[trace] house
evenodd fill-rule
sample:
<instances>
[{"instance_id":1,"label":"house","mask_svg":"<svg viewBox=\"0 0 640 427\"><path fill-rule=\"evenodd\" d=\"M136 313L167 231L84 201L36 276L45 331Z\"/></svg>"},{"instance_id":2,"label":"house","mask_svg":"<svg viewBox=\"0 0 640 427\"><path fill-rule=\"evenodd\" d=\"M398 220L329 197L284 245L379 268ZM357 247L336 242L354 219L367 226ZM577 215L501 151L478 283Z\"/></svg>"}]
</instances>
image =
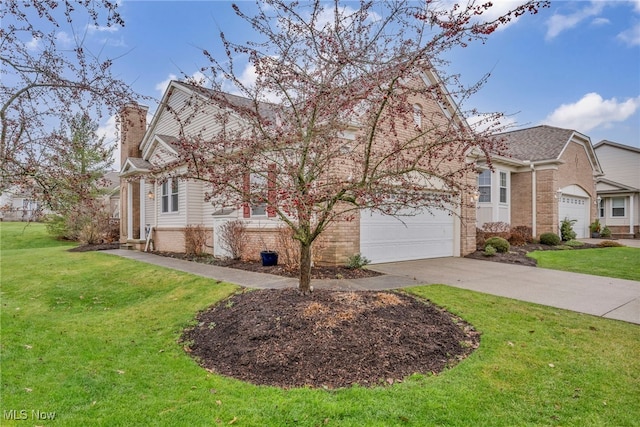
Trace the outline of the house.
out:
<instances>
[{"instance_id":1,"label":"house","mask_svg":"<svg viewBox=\"0 0 640 427\"><path fill-rule=\"evenodd\" d=\"M594 149L602 166L605 176L597 179L598 210L597 214L601 224L608 226L614 237L625 238L640 237L640 149L638 148L603 140L595 145Z\"/></svg>"},{"instance_id":2,"label":"house","mask_svg":"<svg viewBox=\"0 0 640 427\"><path fill-rule=\"evenodd\" d=\"M31 194L16 186L14 186L4 191L0 194L0 220L5 221L38 221L42 219L44 215L50 213L49 209L44 208L41 203L33 199Z\"/></svg>"},{"instance_id":3,"label":"house","mask_svg":"<svg viewBox=\"0 0 640 427\"><path fill-rule=\"evenodd\" d=\"M261 206L223 208L204 201L207 184L200 181L170 178L155 182L152 173L155 167L165 164L177 153L177 144L180 134L197 134L206 140L221 130L220 124L216 122L217 106L198 102L203 90L179 81L171 81L150 124L146 124L147 107L132 104L125 106L121 113L121 179L120 202L121 243L141 250L146 247L150 229L155 249L165 251L183 252L185 248L184 230L191 225L203 225L207 234L207 244L216 256L225 256L225 252L218 242L218 230L226 221L240 219L247 225L250 241L245 258L258 258L260 249L267 247L278 250L277 237L281 223L270 211ZM361 212L349 220L334 223L323 235L326 242L315 262L330 265L344 264L349 256L360 253L374 262L381 262L464 255L475 250L475 208L468 203L459 203L453 210L437 209L399 220L393 217L367 211ZM414 120L425 112L438 112L442 117L455 118L456 125L467 126L451 99L445 98L438 100L432 98L419 100L414 106ZM245 108L249 100L226 93L230 104ZM435 75L424 72L418 84L441 84ZM475 175L470 175L464 180L471 186L475 180ZM176 114L181 115L190 120L176 120ZM462 200L468 202L470 195L465 195Z\"/></svg>"},{"instance_id":4,"label":"house","mask_svg":"<svg viewBox=\"0 0 640 427\"><path fill-rule=\"evenodd\" d=\"M494 171L481 164L485 169L478 177L479 192L477 221L480 227L487 222L504 222L514 226L530 226L534 237L546 232L559 233L561 223L565 218L574 221L573 228L578 238L589 237L589 225L597 215L596 180L604 174L588 136L573 130L542 125L495 135L504 142L504 154L492 158Z\"/></svg>"}]
</instances>

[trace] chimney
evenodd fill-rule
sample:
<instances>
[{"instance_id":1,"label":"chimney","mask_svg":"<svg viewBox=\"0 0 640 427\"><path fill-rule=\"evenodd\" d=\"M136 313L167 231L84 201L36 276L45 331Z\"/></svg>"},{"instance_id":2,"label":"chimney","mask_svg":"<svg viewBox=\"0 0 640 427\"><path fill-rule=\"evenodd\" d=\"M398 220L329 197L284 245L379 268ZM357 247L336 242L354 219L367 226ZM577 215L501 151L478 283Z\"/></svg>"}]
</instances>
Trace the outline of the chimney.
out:
<instances>
[{"instance_id":1,"label":"chimney","mask_svg":"<svg viewBox=\"0 0 640 427\"><path fill-rule=\"evenodd\" d=\"M146 119L148 107L135 103L131 103L124 106L120 112L120 116L121 136L120 140L121 152L121 165L123 165L128 157L141 158L140 146L146 130Z\"/></svg>"}]
</instances>

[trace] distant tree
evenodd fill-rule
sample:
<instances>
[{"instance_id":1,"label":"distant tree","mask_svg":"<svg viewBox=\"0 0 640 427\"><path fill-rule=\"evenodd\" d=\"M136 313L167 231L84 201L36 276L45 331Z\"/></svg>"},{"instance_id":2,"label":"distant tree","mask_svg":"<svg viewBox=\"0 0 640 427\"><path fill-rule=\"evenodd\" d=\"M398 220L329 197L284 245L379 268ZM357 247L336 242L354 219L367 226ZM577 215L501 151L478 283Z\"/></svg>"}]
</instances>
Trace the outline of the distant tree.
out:
<instances>
[{"instance_id":1,"label":"distant tree","mask_svg":"<svg viewBox=\"0 0 640 427\"><path fill-rule=\"evenodd\" d=\"M86 39L89 29L104 26L124 26L123 21L117 10L117 2L108 0L49 1L33 0L5 0L0 7L0 124L0 190L17 184L36 193L43 189L38 187L39 179L43 176L42 164L55 149L59 136L53 129L69 121L78 111L97 120L106 112L113 115L123 104L139 98L127 84L112 75L112 59L95 54L87 47Z\"/></svg>"},{"instance_id":2,"label":"distant tree","mask_svg":"<svg viewBox=\"0 0 640 427\"><path fill-rule=\"evenodd\" d=\"M205 49L204 53L210 64L202 69L218 77L212 87L200 89L199 96L222 108L216 118L222 129L211 136L209 127L195 132L187 110L199 113L192 99L173 113L184 122L180 155L161 172L209 182L209 199L221 206L242 206L265 202L267 211L287 224L300 244L300 292L310 291L311 246L321 233L337 220L350 220L360 209L372 209L391 215L411 215L420 211L466 204L475 187L474 163L466 160L471 151L487 157L500 149L490 134L498 130L500 114L484 115L482 130L472 130L446 102L451 99L461 104L481 86L463 87L454 76L444 74L442 53L475 40L482 40L511 19L546 6L548 2L530 1L489 22L481 19L492 3L463 2L444 10L437 1L361 1L354 10L352 2L295 2L271 0L257 2L257 14L250 16L233 4L234 11L254 28L254 41L236 44L220 33L226 55L220 58ZM420 111L416 103L425 97L441 102L445 109ZM249 84L237 58L247 58L256 79ZM224 94L231 89L249 101ZM245 124L238 127L237 117Z\"/></svg>"},{"instance_id":3,"label":"distant tree","mask_svg":"<svg viewBox=\"0 0 640 427\"><path fill-rule=\"evenodd\" d=\"M103 137L98 137L97 132L98 125L87 116L81 113L69 118L69 123L53 134L58 134L57 143L48 150L47 155L40 164L38 171L34 176L41 191L41 198L51 210L59 215L64 227L60 227L66 238L77 240L83 231L89 227L92 233L100 228L96 222L104 221L103 208L101 198L107 191L107 183L104 178L113 162L112 155L115 148L106 146Z\"/></svg>"}]
</instances>

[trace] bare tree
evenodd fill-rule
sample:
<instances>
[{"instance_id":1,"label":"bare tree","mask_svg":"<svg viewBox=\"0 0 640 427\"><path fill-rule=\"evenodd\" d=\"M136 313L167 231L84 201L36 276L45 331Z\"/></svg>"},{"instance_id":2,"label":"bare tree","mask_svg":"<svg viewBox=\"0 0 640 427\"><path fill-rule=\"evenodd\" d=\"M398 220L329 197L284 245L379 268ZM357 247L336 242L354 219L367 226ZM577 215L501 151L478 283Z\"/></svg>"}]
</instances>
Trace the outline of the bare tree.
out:
<instances>
[{"instance_id":1,"label":"bare tree","mask_svg":"<svg viewBox=\"0 0 640 427\"><path fill-rule=\"evenodd\" d=\"M113 114L124 104L139 97L123 82L111 74L113 59L100 57L89 50L86 40L89 29L104 26L123 26L124 22L117 11L117 2L108 0L82 0L71 2L28 0L5 0L0 8L0 111L0 190L13 185L19 185L39 192L46 191L39 184L43 175L42 164L55 150L59 136L54 129L69 121L78 111L98 122L104 113ZM35 194L39 200L43 195Z\"/></svg>"},{"instance_id":2,"label":"bare tree","mask_svg":"<svg viewBox=\"0 0 640 427\"><path fill-rule=\"evenodd\" d=\"M356 10L351 3L269 1L258 2L256 15L247 15L235 4L233 10L256 31L254 42L235 43L220 34L226 55L220 58L205 50L209 71L217 77L214 87L201 88L197 96L219 107L215 117L220 130L211 137L207 130L182 132L180 157L163 169L165 175L179 169L185 178L206 180L212 186L208 197L218 205L240 207L264 202L270 215L276 216L292 229L294 238L300 242L300 289L304 294L310 290L311 245L333 222L352 219L360 209L372 209L391 215L412 215L422 210L451 208L469 199L460 197L475 190L474 164L467 159L471 151L485 156L500 149L489 133L496 131L501 114L485 114L483 131L473 131L462 117L458 107L482 86L462 87L454 76L444 74L442 54L451 49L485 37L510 20L527 12L535 13L548 2L530 1L489 22L480 20L491 4L464 3L445 10L436 1L416 2L408 1L360 2ZM247 59L257 79L247 84L237 58ZM187 105L197 114L198 110L191 99ZM226 94L231 87L240 97ZM442 108L428 108L434 101Z\"/></svg>"}]
</instances>

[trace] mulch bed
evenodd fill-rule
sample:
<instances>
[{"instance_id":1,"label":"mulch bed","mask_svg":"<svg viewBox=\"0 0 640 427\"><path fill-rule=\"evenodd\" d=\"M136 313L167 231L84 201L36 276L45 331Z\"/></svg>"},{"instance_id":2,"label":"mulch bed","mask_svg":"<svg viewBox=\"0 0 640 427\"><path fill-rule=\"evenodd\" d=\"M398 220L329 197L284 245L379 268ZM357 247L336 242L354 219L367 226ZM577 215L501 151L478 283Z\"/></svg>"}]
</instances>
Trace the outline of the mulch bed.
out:
<instances>
[{"instance_id":1,"label":"mulch bed","mask_svg":"<svg viewBox=\"0 0 640 427\"><path fill-rule=\"evenodd\" d=\"M88 244L80 245L67 250L70 252L84 252L93 251L108 250L119 249L120 245L117 241L116 243Z\"/></svg>"},{"instance_id":2,"label":"mulch bed","mask_svg":"<svg viewBox=\"0 0 640 427\"><path fill-rule=\"evenodd\" d=\"M538 244L525 244L527 245L516 246L512 245L507 253L497 253L492 256L486 256L483 250L479 249L475 252L474 252L465 256L469 258L488 261L522 265L529 266L537 266L537 260L526 256L529 253L535 251L558 250L564 250L560 247ZM571 248L576 250L599 247L597 245L586 243L582 246Z\"/></svg>"},{"instance_id":3,"label":"mulch bed","mask_svg":"<svg viewBox=\"0 0 640 427\"><path fill-rule=\"evenodd\" d=\"M184 348L205 368L216 373L257 384L273 385L287 388L307 386L329 388L347 387L356 384L366 387L400 382L412 373L437 373L466 357L479 345L479 334L467 323L430 303L399 292L348 292L317 290L305 297L293 289L259 290L237 294L197 315L198 325L185 331L183 336Z\"/></svg>"},{"instance_id":4,"label":"mulch bed","mask_svg":"<svg viewBox=\"0 0 640 427\"><path fill-rule=\"evenodd\" d=\"M180 253L155 251L154 254L158 255L219 266L240 269L253 272L264 273L295 278L299 277L299 269L295 268L289 268L283 265L269 266L263 266L261 262L254 261L223 259L215 258L210 255L203 255L199 256ZM345 266L335 266L329 267L313 266L311 273L312 279L355 279L379 276L381 273L366 269L349 268Z\"/></svg>"}]
</instances>

